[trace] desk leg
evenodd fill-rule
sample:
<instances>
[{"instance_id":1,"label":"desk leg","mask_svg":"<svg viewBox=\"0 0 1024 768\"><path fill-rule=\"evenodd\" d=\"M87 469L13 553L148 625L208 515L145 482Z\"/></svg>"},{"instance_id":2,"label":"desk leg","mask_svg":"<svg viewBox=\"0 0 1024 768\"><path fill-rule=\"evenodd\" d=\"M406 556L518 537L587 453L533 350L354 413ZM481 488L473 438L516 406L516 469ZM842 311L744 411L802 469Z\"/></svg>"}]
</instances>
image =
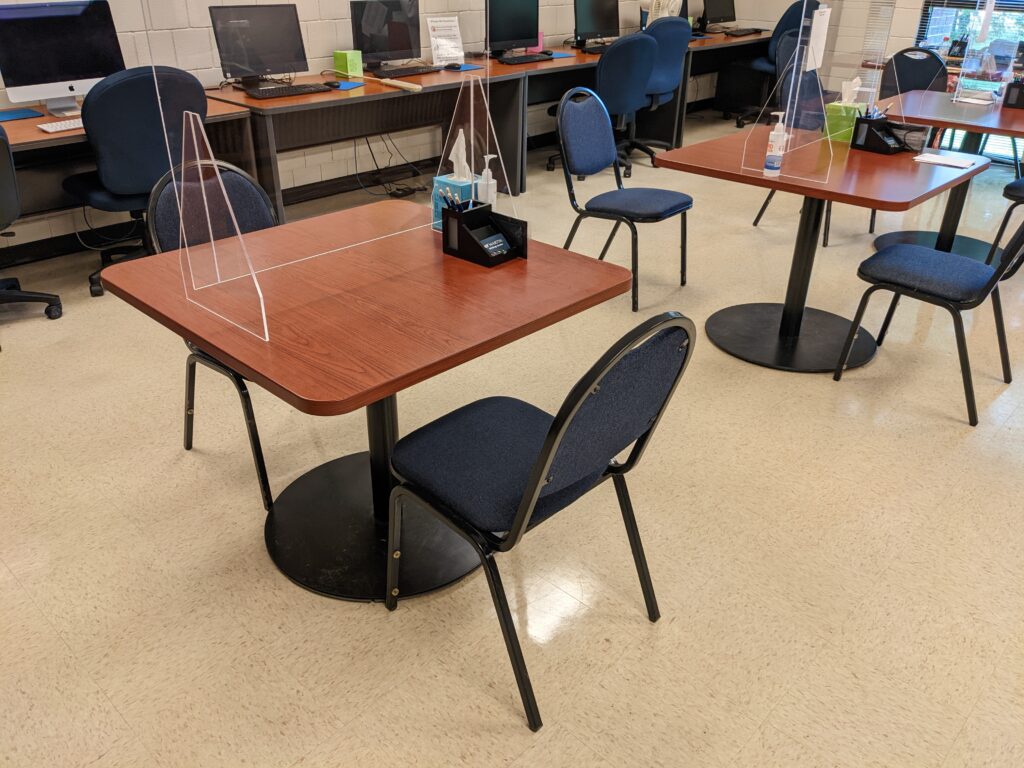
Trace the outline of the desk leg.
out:
<instances>
[{"instance_id":1,"label":"desk leg","mask_svg":"<svg viewBox=\"0 0 1024 768\"><path fill-rule=\"evenodd\" d=\"M983 261L987 259L992 244L976 238L956 235L970 188L970 179L949 191L939 232L929 231L900 231L884 234L875 239L874 246L877 251L898 244L914 244L949 252L954 251L959 254ZM971 154L980 154L983 138L983 134L969 133L965 136L960 151Z\"/></svg>"},{"instance_id":2,"label":"desk leg","mask_svg":"<svg viewBox=\"0 0 1024 768\"><path fill-rule=\"evenodd\" d=\"M251 115L252 123L253 143L256 163L257 179L274 202L279 222L283 224L286 222L282 190L277 158L278 154L273 119L270 115Z\"/></svg>"},{"instance_id":3,"label":"desk leg","mask_svg":"<svg viewBox=\"0 0 1024 768\"><path fill-rule=\"evenodd\" d=\"M304 588L330 597L362 601L384 601L386 585L387 525L390 493L394 483L390 468L391 455L398 433L396 397L391 396L366 408L370 452L339 457L299 477L278 496L265 523L265 542L272 560L287 577ZM426 593L453 583L480 566L479 558L468 544L430 514L407 500L404 506L402 537L402 597Z\"/></svg>"},{"instance_id":4,"label":"desk leg","mask_svg":"<svg viewBox=\"0 0 1024 768\"><path fill-rule=\"evenodd\" d=\"M795 372L830 372L834 370L850 328L850 321L834 314L805 306L825 208L825 200L805 198L802 210L786 296L784 304L762 303L735 306L718 311L707 320L706 329L709 339L722 350L745 361L774 369ZM866 363L874 356L877 346L873 337L861 328L847 367L857 367Z\"/></svg>"},{"instance_id":5,"label":"desk leg","mask_svg":"<svg viewBox=\"0 0 1024 768\"><path fill-rule=\"evenodd\" d=\"M679 101L677 110L676 129L674 144L676 148L682 147L685 139L685 124L687 113L687 103L688 87L692 65L693 52L688 50L684 58L684 63L682 81L680 88Z\"/></svg>"}]
</instances>

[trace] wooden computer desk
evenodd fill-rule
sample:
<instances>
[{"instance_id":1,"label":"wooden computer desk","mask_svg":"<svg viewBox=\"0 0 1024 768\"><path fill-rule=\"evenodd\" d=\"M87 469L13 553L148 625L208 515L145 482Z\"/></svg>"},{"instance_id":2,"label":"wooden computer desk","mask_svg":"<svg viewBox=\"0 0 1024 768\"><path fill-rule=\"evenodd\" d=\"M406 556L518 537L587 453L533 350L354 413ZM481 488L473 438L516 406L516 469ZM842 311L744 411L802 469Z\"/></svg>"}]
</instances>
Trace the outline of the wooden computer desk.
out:
<instances>
[{"instance_id":1,"label":"wooden computer desk","mask_svg":"<svg viewBox=\"0 0 1024 768\"><path fill-rule=\"evenodd\" d=\"M826 142L820 135L786 154L783 176L766 177L758 166L765 156L770 128L758 125L752 129L660 154L654 159L657 166L804 196L785 302L746 304L721 309L709 318L705 327L709 338L719 349L748 362L780 370L800 372L833 372L851 322L833 313L805 306L825 207L827 201L886 211L904 212L951 189L950 199L958 198L957 189L965 194L972 178L990 166L989 159L958 153L943 153L973 159L972 167L965 169L917 163L912 152L886 156L852 149L847 144ZM848 364L850 368L865 364L876 354L875 339L862 327ZM948 210L943 219L943 236L953 242L960 214Z\"/></svg>"},{"instance_id":2,"label":"wooden computer desk","mask_svg":"<svg viewBox=\"0 0 1024 768\"><path fill-rule=\"evenodd\" d=\"M101 277L108 290L230 368L306 414L329 416L366 409L370 451L332 460L298 478L276 497L265 524L265 542L275 563L292 581L319 593L350 599L384 599L388 503L391 486L390 452L398 436L396 393L629 291L631 279L629 270L531 240L528 256L490 269L442 254L439 234L430 229L431 210L407 201L384 201L246 235L247 251L258 274L268 319L269 342L256 337L185 298L178 251L109 266ZM429 591L461 578L480 563L472 549L423 511L407 507L404 513L402 559L402 597ZM224 291L224 307L254 289L250 281L236 280L205 290Z\"/></svg>"}]
</instances>

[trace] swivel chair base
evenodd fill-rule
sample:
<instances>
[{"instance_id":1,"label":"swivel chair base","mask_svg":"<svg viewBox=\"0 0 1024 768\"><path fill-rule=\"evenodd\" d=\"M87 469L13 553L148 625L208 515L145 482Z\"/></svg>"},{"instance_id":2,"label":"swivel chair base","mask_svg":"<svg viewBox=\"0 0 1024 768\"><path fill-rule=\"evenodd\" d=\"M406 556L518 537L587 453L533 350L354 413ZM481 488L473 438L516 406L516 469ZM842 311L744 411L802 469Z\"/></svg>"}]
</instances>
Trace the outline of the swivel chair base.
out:
<instances>
[{"instance_id":1,"label":"swivel chair base","mask_svg":"<svg viewBox=\"0 0 1024 768\"><path fill-rule=\"evenodd\" d=\"M50 319L59 319L62 315L62 304L58 295L21 290L20 282L15 278L8 278L0 280L0 304L25 303L43 303L47 305L44 310L46 317Z\"/></svg>"},{"instance_id":2,"label":"swivel chair base","mask_svg":"<svg viewBox=\"0 0 1024 768\"><path fill-rule=\"evenodd\" d=\"M97 297L104 295L104 291L101 280L101 274L103 269L117 262L127 261L147 256L151 252L148 247L145 225L144 212L134 210L131 214L133 226L132 234L125 238L123 242L100 252L101 265L99 269L89 275L89 282L90 296ZM135 234L140 224L144 233L140 235Z\"/></svg>"}]
</instances>

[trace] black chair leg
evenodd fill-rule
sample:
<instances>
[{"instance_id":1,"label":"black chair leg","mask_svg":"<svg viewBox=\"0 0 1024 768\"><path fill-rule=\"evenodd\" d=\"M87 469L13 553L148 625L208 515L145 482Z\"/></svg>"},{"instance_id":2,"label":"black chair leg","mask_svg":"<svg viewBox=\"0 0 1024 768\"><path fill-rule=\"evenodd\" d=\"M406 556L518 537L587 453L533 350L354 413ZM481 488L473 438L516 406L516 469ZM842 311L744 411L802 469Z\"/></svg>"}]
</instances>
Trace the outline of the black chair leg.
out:
<instances>
[{"instance_id":1,"label":"black chair leg","mask_svg":"<svg viewBox=\"0 0 1024 768\"><path fill-rule=\"evenodd\" d=\"M392 494L389 515L388 544L388 554L386 570L386 584L385 605L388 611L395 611L398 605L399 587L399 569L401 553L400 549L402 517L401 498L402 494L397 490Z\"/></svg>"},{"instance_id":2,"label":"black chair leg","mask_svg":"<svg viewBox=\"0 0 1024 768\"><path fill-rule=\"evenodd\" d=\"M196 370L197 360L195 355L189 355L186 364L185 408L184 417L184 436L183 441L185 450L191 450L193 446L195 393Z\"/></svg>"},{"instance_id":3,"label":"black chair leg","mask_svg":"<svg viewBox=\"0 0 1024 768\"><path fill-rule=\"evenodd\" d=\"M1015 174L1016 179L1020 180L1022 176L1021 169L1021 163L1018 151L1017 138L1011 138L1011 144L1013 155Z\"/></svg>"},{"instance_id":4,"label":"black chair leg","mask_svg":"<svg viewBox=\"0 0 1024 768\"><path fill-rule=\"evenodd\" d=\"M687 215L684 211L681 215L681 239L680 248L681 252L680 273L680 285L685 286L687 282Z\"/></svg>"},{"instance_id":5,"label":"black chair leg","mask_svg":"<svg viewBox=\"0 0 1024 768\"><path fill-rule=\"evenodd\" d=\"M635 226L632 222L628 222L631 232L631 241L632 245L631 252L631 262L633 278L632 281L632 312L638 312L638 295L639 291L638 282L638 273L639 269L638 258L639 245L638 240L638 234Z\"/></svg>"},{"instance_id":6,"label":"black chair leg","mask_svg":"<svg viewBox=\"0 0 1024 768\"><path fill-rule=\"evenodd\" d=\"M832 202L828 201L826 205L823 229L823 234L822 247L828 247L829 241L831 223L832 209Z\"/></svg>"},{"instance_id":7,"label":"black chair leg","mask_svg":"<svg viewBox=\"0 0 1024 768\"><path fill-rule=\"evenodd\" d=\"M836 382L840 381L854 343L857 337L863 317L871 297L877 288L873 286L865 291L853 320L845 343L836 366L833 377Z\"/></svg>"},{"instance_id":8,"label":"black chair leg","mask_svg":"<svg viewBox=\"0 0 1024 768\"><path fill-rule=\"evenodd\" d=\"M656 622L661 617L634 513L624 475L613 475L613 482L642 589L648 615L650 622Z\"/></svg>"},{"instance_id":9,"label":"black chair leg","mask_svg":"<svg viewBox=\"0 0 1024 768\"><path fill-rule=\"evenodd\" d=\"M975 427L978 423L978 418L973 384L965 333L961 313L953 307L947 307L953 318L964 389L970 425Z\"/></svg>"},{"instance_id":10,"label":"black chair leg","mask_svg":"<svg viewBox=\"0 0 1024 768\"><path fill-rule=\"evenodd\" d=\"M563 250L568 250L570 247L576 235L584 217L581 215L577 215L568 237L563 246Z\"/></svg>"},{"instance_id":11,"label":"black chair leg","mask_svg":"<svg viewBox=\"0 0 1024 768\"><path fill-rule=\"evenodd\" d=\"M768 194L753 222L753 226L757 227L761 221L776 193L776 190L771 190Z\"/></svg>"},{"instance_id":12,"label":"black chair leg","mask_svg":"<svg viewBox=\"0 0 1024 768\"><path fill-rule=\"evenodd\" d=\"M613 242L622 223L622 220L617 220L614 225L612 230L598 258L602 261L604 260L609 250L612 243Z\"/></svg>"},{"instance_id":13,"label":"black chair leg","mask_svg":"<svg viewBox=\"0 0 1024 768\"><path fill-rule=\"evenodd\" d=\"M1012 375L1007 342L1000 295L997 287L991 294L1001 358L1004 382L1009 385L1012 381Z\"/></svg>"},{"instance_id":14,"label":"black chair leg","mask_svg":"<svg viewBox=\"0 0 1024 768\"><path fill-rule=\"evenodd\" d=\"M901 297L900 293L895 293L888 309L882 325L876 339L876 344L880 347L883 343L892 321Z\"/></svg>"},{"instance_id":15,"label":"black chair leg","mask_svg":"<svg viewBox=\"0 0 1024 768\"><path fill-rule=\"evenodd\" d=\"M870 214L869 225L869 234L875 234L876 227L877 213L877 209L872 209Z\"/></svg>"},{"instance_id":16,"label":"black chair leg","mask_svg":"<svg viewBox=\"0 0 1024 768\"><path fill-rule=\"evenodd\" d=\"M483 567L508 653L518 686L530 729L536 733L542 726L542 721L518 638L513 620L497 566L491 554L481 556Z\"/></svg>"}]
</instances>

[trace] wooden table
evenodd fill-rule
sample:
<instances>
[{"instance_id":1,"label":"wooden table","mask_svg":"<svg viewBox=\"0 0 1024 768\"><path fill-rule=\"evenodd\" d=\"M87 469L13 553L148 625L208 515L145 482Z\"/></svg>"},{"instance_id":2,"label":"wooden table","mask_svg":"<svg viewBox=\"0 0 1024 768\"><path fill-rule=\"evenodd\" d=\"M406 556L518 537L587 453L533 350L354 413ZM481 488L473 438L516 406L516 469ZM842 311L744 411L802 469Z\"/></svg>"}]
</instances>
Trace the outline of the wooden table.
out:
<instances>
[{"instance_id":1,"label":"wooden table","mask_svg":"<svg viewBox=\"0 0 1024 768\"><path fill-rule=\"evenodd\" d=\"M826 201L886 211L904 212L946 191L966 187L970 180L991 165L987 159L966 155L975 162L968 170L917 163L911 153L886 156L854 150L843 144L828 144L819 139L786 154L783 175L773 178L743 167L744 148L749 134L748 158L764 157L770 128L758 125L750 130L657 155L654 163L658 166L804 196L785 302L740 305L717 311L706 323L707 335L719 348L748 362L785 371L822 372L833 371L851 322L832 313L805 306ZM848 366L861 366L872 358L877 348L872 336L862 328ZM946 212L943 225L955 232L959 217ZM965 157L963 153L942 153Z\"/></svg>"},{"instance_id":2,"label":"wooden table","mask_svg":"<svg viewBox=\"0 0 1024 768\"><path fill-rule=\"evenodd\" d=\"M958 130L966 133L959 151L979 155L985 135L997 135L1015 139L1024 138L1024 110L1004 109L999 102L989 106L953 102L950 94L941 92L913 91L879 102L880 108L889 108L888 116L893 120L927 126L938 129ZM957 236L954 241L929 231L901 231L882 235L876 239L875 246L879 249L898 243L913 243L970 256L983 261L988 259L991 243L973 237ZM961 194L951 198L950 215L956 215L958 221L966 201L967 186Z\"/></svg>"},{"instance_id":3,"label":"wooden table","mask_svg":"<svg viewBox=\"0 0 1024 768\"><path fill-rule=\"evenodd\" d=\"M631 276L628 270L531 240L528 258L489 269L441 254L439 235L429 228L430 210L406 201L385 201L247 235L245 241L264 294L270 339L266 343L185 299L178 251L107 267L102 276L106 288L225 365L305 413L327 416L367 409L369 452L338 458L301 476L277 497L266 520L265 537L270 556L288 577L309 589L335 597L378 600L384 597L388 497L391 489L390 454L398 435L396 393L630 290ZM460 578L479 564L474 551L426 512L407 513L403 537L403 594L427 592ZM514 380L496 382L495 391L516 387ZM335 252L295 262L304 257L338 248Z\"/></svg>"}]
</instances>

